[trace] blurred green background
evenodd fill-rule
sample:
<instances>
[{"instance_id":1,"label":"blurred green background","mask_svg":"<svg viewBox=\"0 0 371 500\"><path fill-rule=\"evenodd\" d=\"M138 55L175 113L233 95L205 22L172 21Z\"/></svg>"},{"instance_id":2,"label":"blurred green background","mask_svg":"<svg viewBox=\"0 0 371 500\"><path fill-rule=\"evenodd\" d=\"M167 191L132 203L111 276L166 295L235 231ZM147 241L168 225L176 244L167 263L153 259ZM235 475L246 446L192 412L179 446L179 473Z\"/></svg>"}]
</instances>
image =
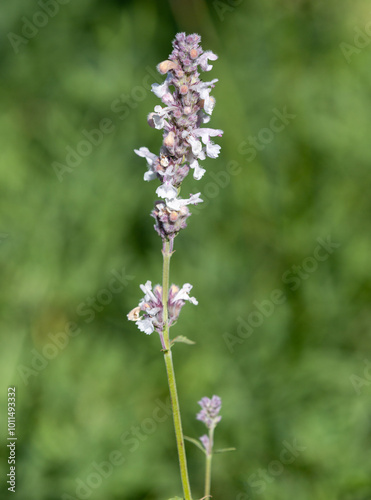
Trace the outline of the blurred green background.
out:
<instances>
[{"instance_id":1,"label":"blurred green background","mask_svg":"<svg viewBox=\"0 0 371 500\"><path fill-rule=\"evenodd\" d=\"M176 240L170 279L177 284L192 282L199 306L186 305L173 332L196 340L196 346L175 345L174 355L185 434L196 438L204 433L203 424L195 420L200 397L218 394L223 399L222 420L216 432L216 447L236 446L236 453L215 456L212 493L215 500L371 500L371 348L370 185L371 12L369 1L264 0L170 1L19 1L2 3L0 24L1 36L1 199L0 253L2 278L1 301L1 390L0 497L21 500L165 500L181 493L173 428L167 409L167 384L158 335L144 336L125 317L142 296L139 285L147 280L161 281L161 243L150 218L157 182L143 183L145 162L132 151L142 145L157 153L162 134L147 125L146 116L158 102L149 85L159 79L154 67L168 56L176 31L200 32L204 49L216 52L220 58L204 79L220 79L213 93L218 101L210 125L225 130L220 158L203 162L208 172L199 183L188 177L183 187L190 192L202 191L205 201ZM16 494L7 491L6 387L17 386L17 433ZM186 444L194 499L203 497L203 456L196 447Z\"/></svg>"}]
</instances>

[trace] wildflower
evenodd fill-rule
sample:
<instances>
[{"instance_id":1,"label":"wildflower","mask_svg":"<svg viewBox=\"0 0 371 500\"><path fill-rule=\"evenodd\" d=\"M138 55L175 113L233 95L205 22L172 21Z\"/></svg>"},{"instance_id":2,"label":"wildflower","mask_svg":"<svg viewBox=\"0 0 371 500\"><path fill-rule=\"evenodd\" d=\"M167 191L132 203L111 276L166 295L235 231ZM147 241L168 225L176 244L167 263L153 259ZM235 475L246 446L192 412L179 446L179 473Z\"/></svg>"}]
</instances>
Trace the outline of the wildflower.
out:
<instances>
[{"instance_id":1,"label":"wildflower","mask_svg":"<svg viewBox=\"0 0 371 500\"><path fill-rule=\"evenodd\" d=\"M155 228L162 238L177 234L181 228L186 227L185 220L190 214L188 209L177 217L170 212L174 210L174 202L182 182L190 170L193 170L193 177L198 180L204 175L205 169L200 166L199 161L203 161L206 157L215 158L219 156L220 146L212 142L211 137L222 136L223 131L218 129L201 128L202 124L208 123L216 101L210 94L218 80L214 79L208 82L201 81L198 68L204 71L209 71L213 68L209 61L215 61L218 57L210 51L204 52L200 45L201 37L196 34L186 36L185 33L178 33L173 43L173 50L168 59L161 62L157 67L158 71L167 76L163 84L153 83L152 90L165 106L156 105L154 111L148 115L148 122L151 127L163 130L163 140L159 156L150 153L146 147L134 151L147 160L148 170L144 175L145 180L159 179L161 184L156 191L159 197L165 199L165 205L161 202L157 202L153 216L157 217ZM163 227L168 223L176 223L175 230L168 231ZM168 204L170 199L173 205ZM188 204L194 204L191 200Z\"/></svg>"},{"instance_id":2,"label":"wildflower","mask_svg":"<svg viewBox=\"0 0 371 500\"><path fill-rule=\"evenodd\" d=\"M196 418L204 423L209 430L209 435L204 435L199 438L208 456L212 456L213 442L213 432L215 427L222 417L218 415L221 408L221 398L215 395L210 399L206 397L201 399L198 403L201 407L201 411L197 414Z\"/></svg>"},{"instance_id":3,"label":"wildflower","mask_svg":"<svg viewBox=\"0 0 371 500\"><path fill-rule=\"evenodd\" d=\"M218 415L222 405L220 397L215 395L210 399L206 397L201 399L198 403L202 408L200 412L198 413L196 418L201 421L204 422L208 429L213 429L221 419L222 417Z\"/></svg>"}]
</instances>

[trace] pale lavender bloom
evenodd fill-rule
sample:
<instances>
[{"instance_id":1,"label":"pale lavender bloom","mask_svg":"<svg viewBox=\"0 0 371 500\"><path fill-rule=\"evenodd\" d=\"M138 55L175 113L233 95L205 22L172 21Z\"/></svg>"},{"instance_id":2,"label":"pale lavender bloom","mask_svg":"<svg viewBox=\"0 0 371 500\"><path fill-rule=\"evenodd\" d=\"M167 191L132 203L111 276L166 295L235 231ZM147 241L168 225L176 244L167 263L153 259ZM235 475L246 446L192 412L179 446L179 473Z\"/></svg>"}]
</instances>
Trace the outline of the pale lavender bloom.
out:
<instances>
[{"instance_id":1,"label":"pale lavender bloom","mask_svg":"<svg viewBox=\"0 0 371 500\"><path fill-rule=\"evenodd\" d=\"M147 160L148 170L144 176L145 180L159 179L162 184L156 191L157 195L166 200L165 206L158 201L152 214L157 220L155 227L162 238L175 235L186 225L185 220L190 214L185 205L175 207L174 203L179 187L191 168L194 178L200 180L206 171L198 163L207 157L218 158L220 147L209 138L223 135L220 129L201 128L201 124L208 123L215 104L215 99L210 94L218 80L214 79L208 82L201 81L198 69L208 71L213 68L209 61L215 61L218 57L211 51L204 52L200 45L201 38L198 34L187 35L179 32L173 42L173 50L168 59L160 63L157 68L160 73L167 76L162 84L154 83L151 91L164 102L165 107L157 105L148 116L148 122L152 127L163 130L163 142L158 156L151 154L146 147L135 151ZM168 232L163 226L176 221L175 227L170 227ZM177 215L168 211L183 210L183 213Z\"/></svg>"},{"instance_id":2,"label":"pale lavender bloom","mask_svg":"<svg viewBox=\"0 0 371 500\"><path fill-rule=\"evenodd\" d=\"M222 405L220 397L214 395L211 399L207 397L202 398L198 403L201 407L201 411L197 415L197 419L205 423L205 424L209 429L213 429L221 419L222 417L218 415Z\"/></svg>"}]
</instances>

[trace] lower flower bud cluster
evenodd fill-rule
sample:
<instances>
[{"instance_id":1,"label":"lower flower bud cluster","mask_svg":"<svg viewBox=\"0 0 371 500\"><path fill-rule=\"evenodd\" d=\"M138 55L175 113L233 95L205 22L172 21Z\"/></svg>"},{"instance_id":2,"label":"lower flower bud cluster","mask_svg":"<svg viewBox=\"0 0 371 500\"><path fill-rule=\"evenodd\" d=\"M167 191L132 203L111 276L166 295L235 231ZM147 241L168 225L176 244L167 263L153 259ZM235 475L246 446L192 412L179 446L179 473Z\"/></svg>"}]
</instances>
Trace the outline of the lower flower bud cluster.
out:
<instances>
[{"instance_id":1,"label":"lower flower bud cluster","mask_svg":"<svg viewBox=\"0 0 371 500\"><path fill-rule=\"evenodd\" d=\"M178 210L171 210L163 201L159 201L155 203L155 207L151 214L156 220L155 229L162 239L169 238L173 238L177 235L179 231L187 226L186 219L191 215L189 210L187 206L183 206Z\"/></svg>"}]
</instances>

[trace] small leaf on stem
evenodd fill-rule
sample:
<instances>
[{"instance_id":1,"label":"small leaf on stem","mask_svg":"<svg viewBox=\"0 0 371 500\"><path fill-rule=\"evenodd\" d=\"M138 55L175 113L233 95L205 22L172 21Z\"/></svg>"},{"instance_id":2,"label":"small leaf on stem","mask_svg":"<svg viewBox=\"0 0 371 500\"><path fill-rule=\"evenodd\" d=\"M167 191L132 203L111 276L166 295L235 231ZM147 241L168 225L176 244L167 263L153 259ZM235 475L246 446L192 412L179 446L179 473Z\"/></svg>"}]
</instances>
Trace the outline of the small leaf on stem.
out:
<instances>
[{"instance_id":1,"label":"small leaf on stem","mask_svg":"<svg viewBox=\"0 0 371 500\"><path fill-rule=\"evenodd\" d=\"M202 452L206 454L206 451L199 441L196 440L196 439L188 437L189 436L184 436L184 439L192 443L198 447Z\"/></svg>"},{"instance_id":2,"label":"small leaf on stem","mask_svg":"<svg viewBox=\"0 0 371 500\"><path fill-rule=\"evenodd\" d=\"M183 343L191 345L195 344L195 342L191 340L184 336L180 335L181 336L178 336L173 339L172 338L171 345L172 345L176 342Z\"/></svg>"},{"instance_id":3,"label":"small leaf on stem","mask_svg":"<svg viewBox=\"0 0 371 500\"><path fill-rule=\"evenodd\" d=\"M226 448L222 449L214 450L214 453L221 453L233 451L236 451L236 448L232 447L230 448Z\"/></svg>"}]
</instances>

